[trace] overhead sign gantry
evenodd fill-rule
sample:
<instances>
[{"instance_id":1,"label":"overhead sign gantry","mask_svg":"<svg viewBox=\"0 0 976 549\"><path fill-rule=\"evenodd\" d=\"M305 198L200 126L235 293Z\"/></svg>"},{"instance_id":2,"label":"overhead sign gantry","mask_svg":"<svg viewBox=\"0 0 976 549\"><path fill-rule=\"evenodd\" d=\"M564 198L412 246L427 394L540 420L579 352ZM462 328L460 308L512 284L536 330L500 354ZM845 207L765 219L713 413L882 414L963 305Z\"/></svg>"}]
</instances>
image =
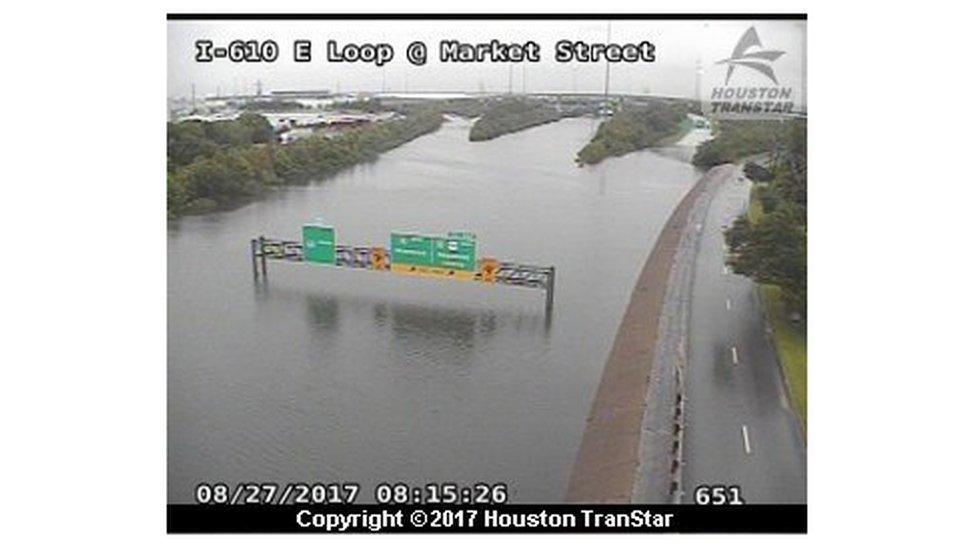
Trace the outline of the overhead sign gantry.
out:
<instances>
[{"instance_id":1,"label":"overhead sign gantry","mask_svg":"<svg viewBox=\"0 0 976 549\"><path fill-rule=\"evenodd\" d=\"M267 276L267 260L311 263L337 267L390 272L400 275L441 278L542 289L546 292L546 312L552 312L555 277L555 266L544 267L488 258L478 258L476 235L465 232L449 232L446 236L401 232L391 232L389 247L352 246L337 244L335 227L315 223L303 225L301 242L261 236L251 240L252 267L255 277Z\"/></svg>"}]
</instances>

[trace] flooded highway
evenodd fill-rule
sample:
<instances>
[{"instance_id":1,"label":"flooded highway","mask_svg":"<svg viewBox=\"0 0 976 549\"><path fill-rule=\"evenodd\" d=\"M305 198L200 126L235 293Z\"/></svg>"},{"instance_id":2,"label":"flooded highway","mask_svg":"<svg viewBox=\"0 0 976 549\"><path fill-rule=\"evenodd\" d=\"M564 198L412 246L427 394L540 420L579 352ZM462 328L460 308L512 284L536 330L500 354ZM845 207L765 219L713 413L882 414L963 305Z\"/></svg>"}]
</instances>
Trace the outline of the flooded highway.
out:
<instances>
[{"instance_id":1,"label":"flooded highway","mask_svg":"<svg viewBox=\"0 0 976 549\"><path fill-rule=\"evenodd\" d=\"M369 501L377 483L506 482L513 502L562 502L588 411L635 280L669 214L700 174L678 155L643 151L581 169L572 160L599 124L595 119L568 119L485 142L468 142L469 121L454 119L439 130L323 182L279 191L236 211L171 221L168 232L168 502L191 502L197 482L359 482L363 488L359 501ZM557 267L554 313L546 320L543 291L456 281L422 279L301 264L269 263L268 281L254 282L248 240L261 235L297 240L303 223L319 220L335 227L339 244L388 246L390 231L441 233L457 230L477 233L478 255Z\"/></svg>"}]
</instances>

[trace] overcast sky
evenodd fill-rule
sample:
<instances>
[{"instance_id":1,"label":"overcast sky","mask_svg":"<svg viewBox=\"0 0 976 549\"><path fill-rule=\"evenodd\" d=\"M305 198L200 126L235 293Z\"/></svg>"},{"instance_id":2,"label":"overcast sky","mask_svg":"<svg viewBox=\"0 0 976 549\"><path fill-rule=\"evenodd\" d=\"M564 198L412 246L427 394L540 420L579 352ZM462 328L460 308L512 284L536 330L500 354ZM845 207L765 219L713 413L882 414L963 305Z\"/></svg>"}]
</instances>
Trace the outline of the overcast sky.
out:
<instances>
[{"instance_id":1,"label":"overcast sky","mask_svg":"<svg viewBox=\"0 0 976 549\"><path fill-rule=\"evenodd\" d=\"M328 89L334 91L378 91L397 92L438 91L503 92L508 90L509 65L494 63L442 63L436 58L439 40L452 39L470 43L487 42L494 38L506 42L536 41L541 47L541 63L515 64L512 74L514 91L543 92L603 92L604 63L554 62L554 44L562 39L599 43L606 41L607 21L360 21L168 21L168 63L167 92L170 97L189 96L194 83L198 97L222 93L254 93L256 80L261 80L264 92L288 89ZM702 88L724 83L726 67L714 63L730 56L734 46L749 26L755 26L763 47L786 52L773 65L780 84L799 88L804 82L802 74L806 21L648 21L613 21L612 41L616 43L650 41L656 45L657 60L652 63L614 64L611 69L611 92L693 97L695 92L695 67L700 58L703 71ZM225 46L233 39L277 40L280 48L279 59L273 63L234 63L224 58L208 63L195 62L195 41L201 39L213 40L215 46ZM325 42L331 39L340 43L387 42L395 48L395 58L382 69L367 63L328 63L324 57ZM415 39L427 43L428 63L418 68L406 60L405 49ZM311 63L292 62L292 41L299 39L312 40L314 57ZM747 69L737 69L735 85L769 85L762 75Z\"/></svg>"}]
</instances>

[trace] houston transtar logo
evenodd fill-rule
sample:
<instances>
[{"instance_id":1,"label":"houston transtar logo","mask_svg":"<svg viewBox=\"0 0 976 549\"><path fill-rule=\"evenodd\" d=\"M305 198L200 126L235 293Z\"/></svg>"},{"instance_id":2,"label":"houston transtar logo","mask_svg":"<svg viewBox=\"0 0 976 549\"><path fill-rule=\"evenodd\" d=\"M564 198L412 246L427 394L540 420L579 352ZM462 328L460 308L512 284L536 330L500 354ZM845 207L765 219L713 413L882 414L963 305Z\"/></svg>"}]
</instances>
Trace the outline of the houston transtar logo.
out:
<instances>
[{"instance_id":1,"label":"houston transtar logo","mask_svg":"<svg viewBox=\"0 0 976 549\"><path fill-rule=\"evenodd\" d=\"M707 102L706 113L712 116L736 118L779 117L792 114L794 108L794 89L789 81L795 77L790 75L789 58L785 64L781 61L777 66L785 82L781 84L773 68L773 64L787 52L780 50L764 49L755 27L751 25L741 36L733 49L730 57L714 62L717 66L726 65L723 85L719 68L714 71L714 84L709 93L701 97L702 102ZM741 75L729 86L731 79L738 67L755 71L765 76L771 83L761 79L755 84L750 85Z\"/></svg>"},{"instance_id":2,"label":"houston transtar logo","mask_svg":"<svg viewBox=\"0 0 976 549\"><path fill-rule=\"evenodd\" d=\"M775 50L764 50L748 51L752 48L763 48L755 27L750 27L742 36L734 48L731 57L717 62L716 64L728 64L728 69L726 74L725 85L727 86L736 66L743 66L756 70L771 79L775 84L779 85L771 64L786 52Z\"/></svg>"}]
</instances>

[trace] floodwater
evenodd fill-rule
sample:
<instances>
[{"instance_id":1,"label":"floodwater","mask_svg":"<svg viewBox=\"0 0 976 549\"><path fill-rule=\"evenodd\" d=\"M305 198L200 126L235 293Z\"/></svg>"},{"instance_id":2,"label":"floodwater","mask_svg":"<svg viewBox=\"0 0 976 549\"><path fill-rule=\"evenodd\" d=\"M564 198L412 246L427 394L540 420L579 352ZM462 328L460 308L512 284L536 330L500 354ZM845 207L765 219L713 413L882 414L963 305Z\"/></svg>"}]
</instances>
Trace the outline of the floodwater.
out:
<instances>
[{"instance_id":1,"label":"floodwater","mask_svg":"<svg viewBox=\"0 0 976 549\"><path fill-rule=\"evenodd\" d=\"M363 487L359 502L371 501L377 483L398 481L420 486L428 482L506 482L513 502L562 502L593 394L637 275L669 213L698 176L693 167L672 155L643 151L581 169L572 160L596 129L596 119L569 119L478 144L466 141L470 121L452 119L440 130L383 155L379 160L306 187L283 190L236 211L173 221L168 230L168 498L173 503L191 502L197 482L358 482ZM557 267L555 306L547 321L543 291L270 261L267 283L253 280L248 240L259 235L299 240L301 224L315 219L335 226L339 244L388 246L389 232L399 230L433 233L461 230L477 233L479 256Z\"/></svg>"}]
</instances>

